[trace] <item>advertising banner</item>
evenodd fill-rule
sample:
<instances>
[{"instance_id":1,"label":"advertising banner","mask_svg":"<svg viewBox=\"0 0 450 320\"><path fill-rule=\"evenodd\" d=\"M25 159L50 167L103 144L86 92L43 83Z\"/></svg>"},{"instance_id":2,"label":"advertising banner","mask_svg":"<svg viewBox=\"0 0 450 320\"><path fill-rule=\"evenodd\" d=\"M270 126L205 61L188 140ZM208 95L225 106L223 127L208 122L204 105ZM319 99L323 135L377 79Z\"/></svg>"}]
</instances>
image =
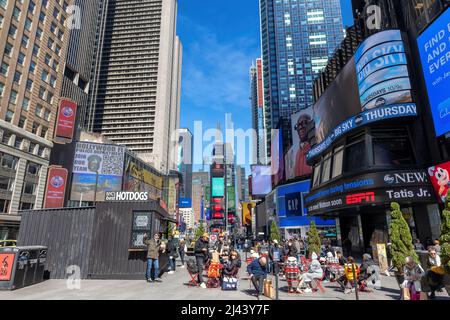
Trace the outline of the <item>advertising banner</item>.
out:
<instances>
[{"instance_id":1,"label":"advertising banner","mask_svg":"<svg viewBox=\"0 0 450 320\"><path fill-rule=\"evenodd\" d=\"M316 132L316 139L317 145L308 153L307 160L318 156L327 150L337 138L357 128L371 123L388 119L417 116L417 109L412 99L410 81L404 43L402 39L402 33L398 30L390 30L377 33L364 41L358 49L355 55L343 69L314 106L314 117ZM370 111L377 111L375 114Z\"/></svg>"},{"instance_id":2,"label":"advertising banner","mask_svg":"<svg viewBox=\"0 0 450 320\"><path fill-rule=\"evenodd\" d=\"M256 204L252 202L242 202L243 217L243 221L242 222L243 226L252 226L252 209L256 207Z\"/></svg>"},{"instance_id":3,"label":"advertising banner","mask_svg":"<svg viewBox=\"0 0 450 320\"><path fill-rule=\"evenodd\" d=\"M65 192L67 183L68 170L63 168L57 167L50 167L48 171L47 184L43 209L54 208L59 208L64 207Z\"/></svg>"},{"instance_id":4,"label":"advertising banner","mask_svg":"<svg viewBox=\"0 0 450 320\"><path fill-rule=\"evenodd\" d=\"M163 183L163 179L162 177L155 174L144 168L140 167L137 163L130 161L130 162L126 171L133 177L144 182L149 185L154 187L158 189L162 189Z\"/></svg>"},{"instance_id":5,"label":"advertising banner","mask_svg":"<svg viewBox=\"0 0 450 320\"><path fill-rule=\"evenodd\" d=\"M228 185L227 190L228 211L236 211L236 202L235 187L233 186L229 186Z\"/></svg>"},{"instance_id":6,"label":"advertising banner","mask_svg":"<svg viewBox=\"0 0 450 320\"><path fill-rule=\"evenodd\" d=\"M294 157L293 175L289 178L295 178L300 177L307 176L312 174L312 167L308 166L306 162L306 158L309 151L310 151L311 147L308 141L307 132L307 128L309 124L313 121L313 108L308 108L296 113L291 116L291 123L292 137L293 141L292 152Z\"/></svg>"},{"instance_id":7,"label":"advertising banner","mask_svg":"<svg viewBox=\"0 0 450 320\"><path fill-rule=\"evenodd\" d=\"M416 170L409 171L387 172L382 172L367 174L347 179L337 184L311 192L305 199L309 214L316 214L341 209L346 207L377 204L385 204L393 201L400 202L427 202L431 203L435 201L429 177L426 171Z\"/></svg>"},{"instance_id":8,"label":"advertising banner","mask_svg":"<svg viewBox=\"0 0 450 320\"><path fill-rule=\"evenodd\" d=\"M284 180L285 163L283 156L284 152L283 151L283 141L282 130L272 130L271 149L271 164L273 179L273 185L276 186Z\"/></svg>"},{"instance_id":9,"label":"advertising banner","mask_svg":"<svg viewBox=\"0 0 450 320\"><path fill-rule=\"evenodd\" d=\"M428 94L429 101L433 117L436 135L440 136L450 132L450 97L449 84L450 72L450 9L447 9L439 18L424 31L418 39L418 45L421 58L421 62Z\"/></svg>"},{"instance_id":10,"label":"advertising banner","mask_svg":"<svg viewBox=\"0 0 450 320\"><path fill-rule=\"evenodd\" d=\"M225 184L224 178L212 178L212 197L224 197L225 195L225 187L224 182Z\"/></svg>"},{"instance_id":11,"label":"advertising banner","mask_svg":"<svg viewBox=\"0 0 450 320\"><path fill-rule=\"evenodd\" d=\"M295 155L296 157L295 151L293 146L286 152L285 157L285 168L286 180L288 181L295 178Z\"/></svg>"},{"instance_id":12,"label":"advertising banner","mask_svg":"<svg viewBox=\"0 0 450 320\"><path fill-rule=\"evenodd\" d=\"M77 142L76 147L73 169L72 189L70 199L76 201L104 201L106 192L121 191L122 187L122 181L125 151L125 147L114 145L110 145L82 142ZM95 197L95 190L98 192Z\"/></svg>"},{"instance_id":13,"label":"advertising banner","mask_svg":"<svg viewBox=\"0 0 450 320\"><path fill-rule=\"evenodd\" d=\"M190 198L180 198L179 201L179 207L182 208L192 208L192 199Z\"/></svg>"},{"instance_id":14,"label":"advertising banner","mask_svg":"<svg viewBox=\"0 0 450 320\"><path fill-rule=\"evenodd\" d=\"M450 161L442 164L434 166L435 167L430 167L428 171L435 193L438 198L440 202L445 203L446 196L450 188Z\"/></svg>"},{"instance_id":15,"label":"advertising banner","mask_svg":"<svg viewBox=\"0 0 450 320\"><path fill-rule=\"evenodd\" d=\"M252 173L252 180L251 178L252 189L251 194L257 196L264 196L268 194L272 189L272 185L271 166L259 166L255 165L251 167Z\"/></svg>"},{"instance_id":16,"label":"advertising banner","mask_svg":"<svg viewBox=\"0 0 450 320\"><path fill-rule=\"evenodd\" d=\"M13 265L14 267L14 262L15 254L13 253L0 253L0 281L9 281L11 280Z\"/></svg>"},{"instance_id":17,"label":"advertising banner","mask_svg":"<svg viewBox=\"0 0 450 320\"><path fill-rule=\"evenodd\" d=\"M56 123L55 133L55 137L65 138L71 141L73 137L75 127L77 108L77 104L70 100L64 98L60 100L59 107L58 115Z\"/></svg>"}]
</instances>

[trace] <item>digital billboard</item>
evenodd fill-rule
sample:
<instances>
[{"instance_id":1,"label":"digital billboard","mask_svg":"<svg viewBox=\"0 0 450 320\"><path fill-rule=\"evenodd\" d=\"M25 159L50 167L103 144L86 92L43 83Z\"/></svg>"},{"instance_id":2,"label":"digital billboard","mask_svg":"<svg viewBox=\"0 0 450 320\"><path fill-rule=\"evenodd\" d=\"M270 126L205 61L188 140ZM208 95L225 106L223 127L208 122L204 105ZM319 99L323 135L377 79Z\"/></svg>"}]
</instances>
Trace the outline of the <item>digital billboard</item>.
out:
<instances>
[{"instance_id":1,"label":"digital billboard","mask_svg":"<svg viewBox=\"0 0 450 320\"><path fill-rule=\"evenodd\" d=\"M192 199L190 198L180 198L179 201L179 208L192 208Z\"/></svg>"},{"instance_id":2,"label":"digital billboard","mask_svg":"<svg viewBox=\"0 0 450 320\"><path fill-rule=\"evenodd\" d=\"M224 197L225 193L224 178L222 177L213 177L212 180L212 197Z\"/></svg>"},{"instance_id":3,"label":"digital billboard","mask_svg":"<svg viewBox=\"0 0 450 320\"><path fill-rule=\"evenodd\" d=\"M82 142L77 142L73 167L73 175L71 193L70 199L74 201L104 201L106 192L121 191L122 187L122 181L125 151L125 147L120 146ZM95 189L98 195L95 198Z\"/></svg>"},{"instance_id":4,"label":"digital billboard","mask_svg":"<svg viewBox=\"0 0 450 320\"><path fill-rule=\"evenodd\" d=\"M227 186L227 207L228 211L235 211L236 209L236 200L235 187L233 186Z\"/></svg>"},{"instance_id":5,"label":"digital billboard","mask_svg":"<svg viewBox=\"0 0 450 320\"><path fill-rule=\"evenodd\" d=\"M77 109L77 104L69 99L64 98L60 100L58 114L55 129L55 137L67 139L72 142L76 119Z\"/></svg>"},{"instance_id":6,"label":"digital billboard","mask_svg":"<svg viewBox=\"0 0 450 320\"><path fill-rule=\"evenodd\" d=\"M283 180L284 176L284 170L283 147L283 143L282 130L272 130L271 149L271 164L273 179L273 185L276 186Z\"/></svg>"},{"instance_id":7,"label":"digital billboard","mask_svg":"<svg viewBox=\"0 0 450 320\"><path fill-rule=\"evenodd\" d=\"M271 166L261 166L255 165L251 167L252 173L252 180L251 178L252 189L251 194L257 196L264 196L272 191L272 183Z\"/></svg>"},{"instance_id":8,"label":"digital billboard","mask_svg":"<svg viewBox=\"0 0 450 320\"><path fill-rule=\"evenodd\" d=\"M412 102L411 87L404 44L400 30L390 30L375 34L364 41L355 54L355 58L358 86L362 111L369 110L378 107L388 105Z\"/></svg>"},{"instance_id":9,"label":"digital billboard","mask_svg":"<svg viewBox=\"0 0 450 320\"><path fill-rule=\"evenodd\" d=\"M434 166L429 168L428 172L437 197L441 201L439 202L445 203L446 196L450 188L450 161L442 164Z\"/></svg>"},{"instance_id":10,"label":"digital billboard","mask_svg":"<svg viewBox=\"0 0 450 320\"><path fill-rule=\"evenodd\" d=\"M252 202L242 202L243 217L242 224L244 226L251 226L252 224L252 209L256 207L256 204Z\"/></svg>"},{"instance_id":11,"label":"digital billboard","mask_svg":"<svg viewBox=\"0 0 450 320\"><path fill-rule=\"evenodd\" d=\"M447 10L417 38L422 67L432 114L435 128L436 135L439 136L450 132L450 94L448 82L450 73L450 9Z\"/></svg>"},{"instance_id":12,"label":"digital billboard","mask_svg":"<svg viewBox=\"0 0 450 320\"><path fill-rule=\"evenodd\" d=\"M56 167L51 166L48 171L47 184L43 208L60 208L64 206L65 192L68 174L68 170L64 168Z\"/></svg>"},{"instance_id":13,"label":"digital billboard","mask_svg":"<svg viewBox=\"0 0 450 320\"><path fill-rule=\"evenodd\" d=\"M417 106L412 102L411 89L404 43L402 39L402 33L398 30L389 30L374 34L363 42L358 49L355 55L342 70L331 85L325 91L314 106L314 115L316 144L307 155L308 160L318 156L324 152L341 136L359 127L372 123L388 119L417 116Z\"/></svg>"},{"instance_id":14,"label":"digital billboard","mask_svg":"<svg viewBox=\"0 0 450 320\"><path fill-rule=\"evenodd\" d=\"M311 146L308 140L307 131L307 127L313 120L313 108L308 108L291 115L291 127L293 144L291 154L289 154L290 158L289 165L289 177L286 173L286 179L293 179L293 178L306 176L312 174L312 167L308 166L306 162L307 155L311 148Z\"/></svg>"}]
</instances>

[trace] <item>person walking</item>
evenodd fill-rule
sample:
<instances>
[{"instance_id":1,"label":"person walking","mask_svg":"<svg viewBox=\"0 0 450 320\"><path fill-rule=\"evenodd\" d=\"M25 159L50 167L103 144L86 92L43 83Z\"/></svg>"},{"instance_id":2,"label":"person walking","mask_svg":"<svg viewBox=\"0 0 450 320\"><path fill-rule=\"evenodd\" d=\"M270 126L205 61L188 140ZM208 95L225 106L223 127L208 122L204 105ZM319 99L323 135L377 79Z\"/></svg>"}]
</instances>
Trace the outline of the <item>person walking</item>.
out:
<instances>
[{"instance_id":1,"label":"person walking","mask_svg":"<svg viewBox=\"0 0 450 320\"><path fill-rule=\"evenodd\" d=\"M178 250L177 241L171 236L170 236L168 241L166 250L169 257L169 270L168 274L173 274L176 270L176 259L178 256Z\"/></svg>"},{"instance_id":2,"label":"person walking","mask_svg":"<svg viewBox=\"0 0 450 320\"><path fill-rule=\"evenodd\" d=\"M425 249L425 248L422 243L421 243L419 239L416 239L414 243L414 249L418 251L424 251Z\"/></svg>"},{"instance_id":3,"label":"person walking","mask_svg":"<svg viewBox=\"0 0 450 320\"><path fill-rule=\"evenodd\" d=\"M159 275L159 254L161 250L162 252L160 238L157 232L152 239L148 239L148 235L146 233L144 236L144 244L147 245L147 265L146 276L147 282L151 282L155 281L157 282L161 282ZM151 272L153 267L153 273Z\"/></svg>"},{"instance_id":4,"label":"person walking","mask_svg":"<svg viewBox=\"0 0 450 320\"><path fill-rule=\"evenodd\" d=\"M263 257L258 258L260 259L256 259L251 263L247 266L247 271L250 276L251 276L251 280L256 290L256 296L259 301L259 296L263 294L264 282L264 281L267 277L268 272L267 265L267 258Z\"/></svg>"},{"instance_id":5,"label":"person walking","mask_svg":"<svg viewBox=\"0 0 450 320\"><path fill-rule=\"evenodd\" d=\"M181 261L181 268L185 268L185 255L187 251L187 247L186 243L184 239L181 239L179 244L178 251Z\"/></svg>"},{"instance_id":6,"label":"person walking","mask_svg":"<svg viewBox=\"0 0 450 320\"><path fill-rule=\"evenodd\" d=\"M203 271L206 263L209 257L209 237L208 233L204 233L197 241L195 245L195 253L196 261L198 268L198 281L200 285L201 288L207 288L203 278Z\"/></svg>"}]
</instances>

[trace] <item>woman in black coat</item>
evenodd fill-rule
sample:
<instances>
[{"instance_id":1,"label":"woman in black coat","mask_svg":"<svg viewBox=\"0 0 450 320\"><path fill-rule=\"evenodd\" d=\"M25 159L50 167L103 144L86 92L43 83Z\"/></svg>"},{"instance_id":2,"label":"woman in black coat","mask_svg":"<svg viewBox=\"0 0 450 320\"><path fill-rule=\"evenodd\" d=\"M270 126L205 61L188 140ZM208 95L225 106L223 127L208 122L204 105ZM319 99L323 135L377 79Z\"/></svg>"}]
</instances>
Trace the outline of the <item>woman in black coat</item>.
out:
<instances>
[{"instance_id":1,"label":"woman in black coat","mask_svg":"<svg viewBox=\"0 0 450 320\"><path fill-rule=\"evenodd\" d=\"M230 256L228 260L224 265L222 271L222 275L225 276L236 276L241 266L241 259L237 251L232 250Z\"/></svg>"}]
</instances>

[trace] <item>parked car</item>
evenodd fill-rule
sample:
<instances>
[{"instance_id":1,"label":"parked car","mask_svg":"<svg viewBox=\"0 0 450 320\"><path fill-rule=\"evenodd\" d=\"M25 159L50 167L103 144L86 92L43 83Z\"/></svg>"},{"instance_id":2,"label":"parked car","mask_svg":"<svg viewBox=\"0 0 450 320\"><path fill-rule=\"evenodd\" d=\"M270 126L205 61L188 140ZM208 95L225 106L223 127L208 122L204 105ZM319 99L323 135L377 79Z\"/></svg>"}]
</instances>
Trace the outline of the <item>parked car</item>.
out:
<instances>
[{"instance_id":1,"label":"parked car","mask_svg":"<svg viewBox=\"0 0 450 320\"><path fill-rule=\"evenodd\" d=\"M17 243L17 241L15 240L0 240L0 248L9 247L16 247Z\"/></svg>"}]
</instances>

